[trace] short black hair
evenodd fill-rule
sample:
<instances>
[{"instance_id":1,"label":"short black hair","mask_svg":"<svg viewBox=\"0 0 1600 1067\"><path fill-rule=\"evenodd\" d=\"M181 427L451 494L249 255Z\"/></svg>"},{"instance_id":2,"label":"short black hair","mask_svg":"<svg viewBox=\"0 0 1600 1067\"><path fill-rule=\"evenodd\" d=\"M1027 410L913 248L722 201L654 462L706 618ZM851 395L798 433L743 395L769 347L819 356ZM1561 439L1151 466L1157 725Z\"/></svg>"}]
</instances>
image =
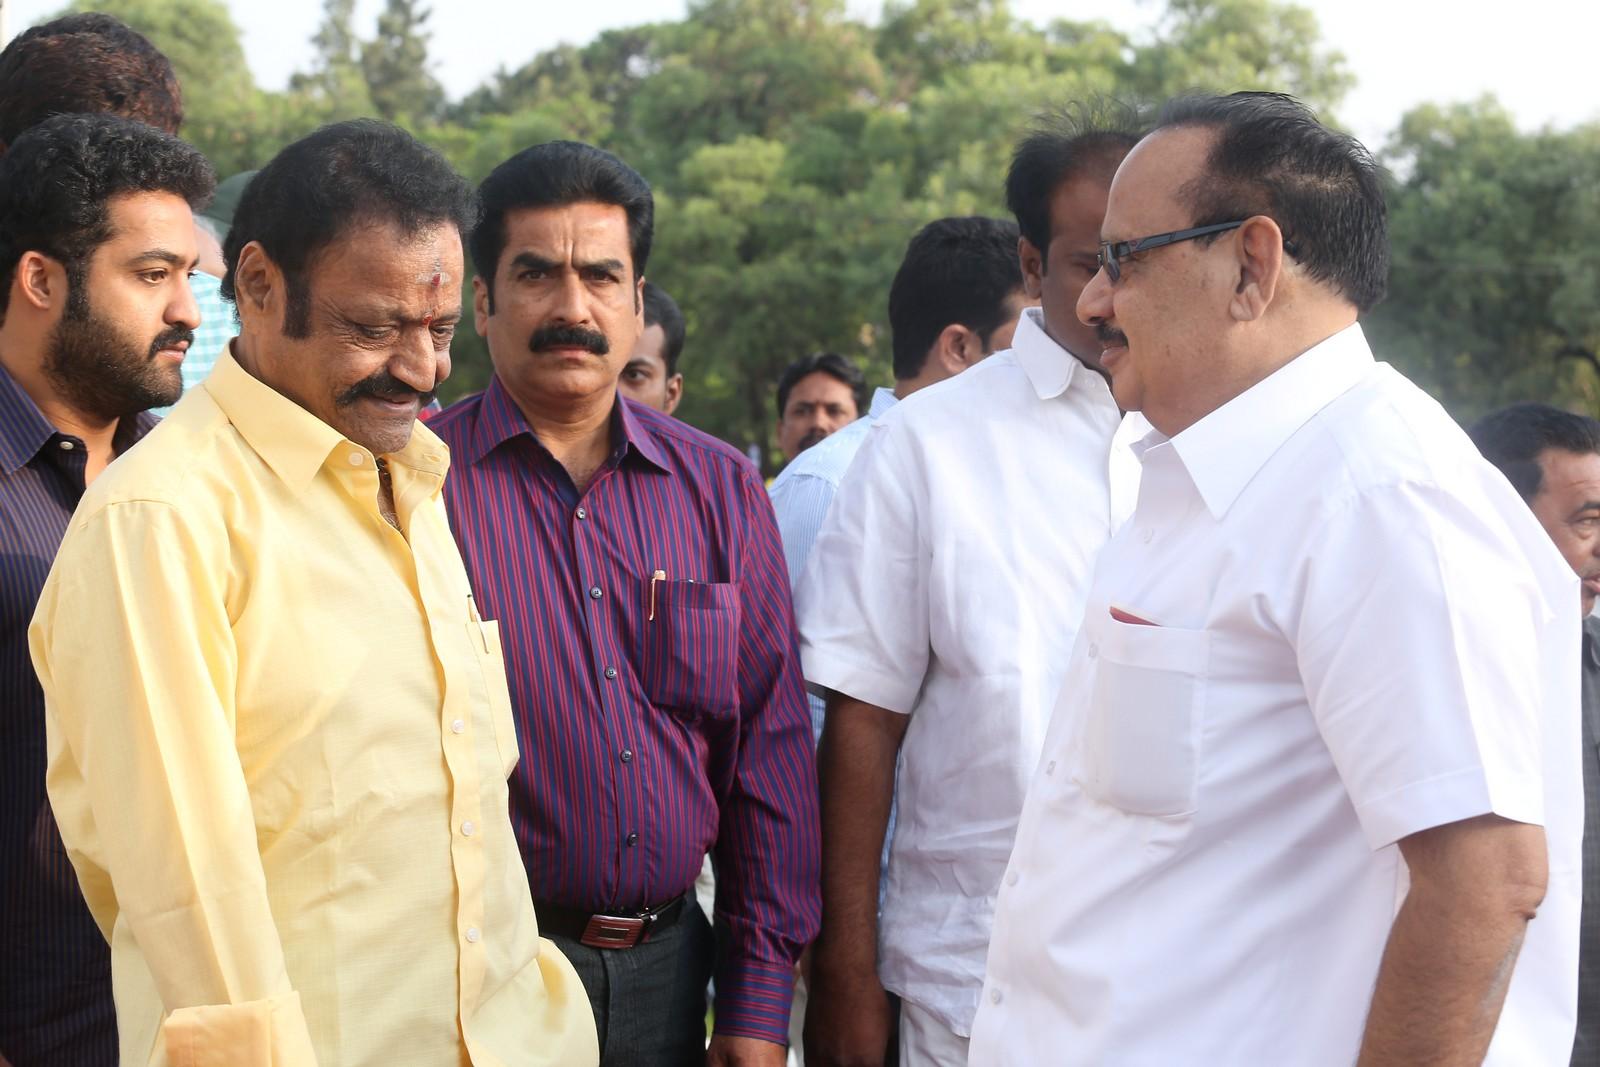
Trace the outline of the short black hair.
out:
<instances>
[{"instance_id":1,"label":"short black hair","mask_svg":"<svg viewBox=\"0 0 1600 1067\"><path fill-rule=\"evenodd\" d=\"M1006 202L1022 232L1048 265L1048 249L1052 234L1051 199L1063 184L1082 175L1102 179L1108 186L1119 164L1145 133L1138 107L1112 100L1090 100L1071 104L1039 115L1013 153L1005 185Z\"/></svg>"},{"instance_id":2,"label":"short black hair","mask_svg":"<svg viewBox=\"0 0 1600 1067\"><path fill-rule=\"evenodd\" d=\"M475 222L475 202L470 186L440 154L396 126L370 118L328 124L283 149L251 179L240 197L223 248L227 271L220 288L225 298L235 300L235 273L242 248L257 241L286 277L287 301L284 329L289 336L304 337L309 331L310 296L309 269L316 256L351 228L390 223L409 236L431 226L449 223L465 234Z\"/></svg>"},{"instance_id":3,"label":"short black hair","mask_svg":"<svg viewBox=\"0 0 1600 1067\"><path fill-rule=\"evenodd\" d=\"M858 412L865 410L865 394L866 386L864 373L855 363L836 353L823 351L814 353L796 360L787 366L778 380L776 397L777 413L780 420L783 416L789 395L796 384L809 375L820 372L834 378L850 387Z\"/></svg>"},{"instance_id":4,"label":"short black hair","mask_svg":"<svg viewBox=\"0 0 1600 1067\"><path fill-rule=\"evenodd\" d=\"M110 199L126 194L167 193L183 198L194 211L204 206L215 187L215 173L199 150L171 135L135 121L112 115L71 114L51 117L22 134L0 160L0 313L6 309L19 258L33 250L63 263L69 282L68 308L80 311L88 306L86 285L89 261L95 249L113 236L108 207Z\"/></svg>"},{"instance_id":5,"label":"short black hair","mask_svg":"<svg viewBox=\"0 0 1600 1067\"><path fill-rule=\"evenodd\" d=\"M1531 501L1542 489L1542 470L1537 459L1547 450L1554 449L1579 454L1600 453L1600 421L1540 403L1520 403L1500 409L1478 420L1467 433L1487 460L1503 472L1525 501Z\"/></svg>"},{"instance_id":6,"label":"short black hair","mask_svg":"<svg viewBox=\"0 0 1600 1067\"><path fill-rule=\"evenodd\" d=\"M477 275L484 280L492 313L494 278L507 237L504 217L510 212L528 208L558 207L581 202L594 202L622 207L627 217L633 275L636 280L644 274L653 238L653 193L644 178L615 155L597 147L574 141L552 141L527 148L498 165L478 187L482 216L470 239L470 250Z\"/></svg>"},{"instance_id":7,"label":"short black hair","mask_svg":"<svg viewBox=\"0 0 1600 1067\"><path fill-rule=\"evenodd\" d=\"M947 327L957 323L976 333L987 346L990 335L1009 320L1007 300L1024 286L1018 253L1019 226L1009 221L978 216L940 219L926 225L912 237L889 291L888 312L892 335L893 371L897 380L913 379L921 373L933 344Z\"/></svg>"},{"instance_id":8,"label":"short black hair","mask_svg":"<svg viewBox=\"0 0 1600 1067\"><path fill-rule=\"evenodd\" d=\"M1370 152L1356 139L1323 125L1310 108L1284 93L1240 92L1225 96L1195 95L1169 101L1155 127L1210 127L1218 132L1202 174L1178 193L1192 206L1194 227L1235 221L1262 214L1273 219L1283 232L1286 248L1310 277L1328 285L1365 313L1386 295L1390 258L1382 170Z\"/></svg>"},{"instance_id":9,"label":"short black hair","mask_svg":"<svg viewBox=\"0 0 1600 1067\"><path fill-rule=\"evenodd\" d=\"M170 61L145 37L112 16L95 12L65 15L22 32L0 51L0 152L17 140L23 132L52 115L76 113L112 114L141 121L168 133L176 133L184 116L179 82Z\"/></svg>"},{"instance_id":10,"label":"short black hair","mask_svg":"<svg viewBox=\"0 0 1600 1067\"><path fill-rule=\"evenodd\" d=\"M664 336L663 355L667 377L676 374L678 361L685 343L686 333L685 321L679 306L664 289L652 282L646 280L643 298L644 320L646 327L661 326Z\"/></svg>"}]
</instances>

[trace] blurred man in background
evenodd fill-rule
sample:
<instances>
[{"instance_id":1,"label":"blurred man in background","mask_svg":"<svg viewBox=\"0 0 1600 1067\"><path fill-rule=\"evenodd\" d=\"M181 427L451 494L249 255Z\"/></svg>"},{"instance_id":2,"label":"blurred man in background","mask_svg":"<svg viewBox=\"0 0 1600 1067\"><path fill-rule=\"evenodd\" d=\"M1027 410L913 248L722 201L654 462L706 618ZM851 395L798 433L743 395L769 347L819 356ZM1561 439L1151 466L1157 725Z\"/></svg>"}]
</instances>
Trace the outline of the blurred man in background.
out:
<instances>
[{"instance_id":1,"label":"blurred man in background","mask_svg":"<svg viewBox=\"0 0 1600 1067\"><path fill-rule=\"evenodd\" d=\"M643 302L645 327L620 375L618 385L623 396L669 415L674 413L681 399L684 381L677 365L685 342L685 323L681 311L671 296L658 286L647 280L644 286Z\"/></svg>"},{"instance_id":2,"label":"blurred man in background","mask_svg":"<svg viewBox=\"0 0 1600 1067\"><path fill-rule=\"evenodd\" d=\"M856 419L865 399L865 378L859 366L839 354L828 352L818 352L790 363L779 378L776 393L777 422L776 431L778 444L786 462Z\"/></svg>"}]
</instances>

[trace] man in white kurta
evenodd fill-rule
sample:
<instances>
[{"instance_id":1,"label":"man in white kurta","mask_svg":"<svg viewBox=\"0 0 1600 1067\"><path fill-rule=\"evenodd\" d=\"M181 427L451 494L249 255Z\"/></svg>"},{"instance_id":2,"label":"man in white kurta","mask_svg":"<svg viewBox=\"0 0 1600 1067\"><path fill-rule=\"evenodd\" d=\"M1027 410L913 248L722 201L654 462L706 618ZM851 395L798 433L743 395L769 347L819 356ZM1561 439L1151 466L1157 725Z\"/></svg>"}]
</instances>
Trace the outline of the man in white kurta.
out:
<instances>
[{"instance_id":1,"label":"man in white kurta","mask_svg":"<svg viewBox=\"0 0 1600 1067\"><path fill-rule=\"evenodd\" d=\"M1354 317L1381 288L1386 256L1364 263L1312 247L1326 210L1382 236L1383 206L1364 151L1313 125L1292 101L1241 94L1179 116L1140 145L1117 173L1104 226L1103 269L1081 297L1079 314L1100 325L1117 398L1156 426L1136 447L1144 469L1134 514L1101 554L1067 675L1002 882L970 1062L985 1065L1355 1064L1479 1062L1510 1066L1564 1063L1572 1041L1582 797L1577 749L1577 630L1569 624L1576 580L1507 484L1438 405L1372 354ZM1188 199L1212 173L1232 173L1262 118L1319 172L1329 204L1278 205L1202 240L1140 241L1205 223L1207 208Z\"/></svg>"},{"instance_id":2,"label":"man in white kurta","mask_svg":"<svg viewBox=\"0 0 1600 1067\"><path fill-rule=\"evenodd\" d=\"M1024 310L1009 350L907 398L875 422L822 527L795 598L807 682L831 691L819 760L825 840L824 926L815 948L806 1038L809 1065L882 1061L888 1033L883 990L901 996L900 1063L929 1067L965 1063L967 1032L977 1003L994 897L1082 607L1092 563L1133 494L1114 494L1109 466L1120 414L1105 378L1072 352L1093 350L1094 337L1068 316L1087 273L1070 267L1069 258L1095 246L1109 175L1131 138L1079 154L1076 170L1055 174L1054 234L1033 244L1024 225L1023 274L1044 306ZM899 806L878 927L877 875L891 790ZM1029 248L1049 249L1050 271L1029 270Z\"/></svg>"}]
</instances>

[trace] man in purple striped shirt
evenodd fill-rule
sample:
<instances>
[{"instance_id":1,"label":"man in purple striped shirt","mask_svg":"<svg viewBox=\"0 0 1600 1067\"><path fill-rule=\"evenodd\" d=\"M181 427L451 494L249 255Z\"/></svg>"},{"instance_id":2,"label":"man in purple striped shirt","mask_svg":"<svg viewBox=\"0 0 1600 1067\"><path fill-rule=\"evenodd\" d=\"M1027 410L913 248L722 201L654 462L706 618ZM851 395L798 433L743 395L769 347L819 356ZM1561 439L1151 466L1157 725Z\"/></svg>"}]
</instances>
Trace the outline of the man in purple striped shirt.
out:
<instances>
[{"instance_id":1,"label":"man in purple striped shirt","mask_svg":"<svg viewBox=\"0 0 1600 1067\"><path fill-rule=\"evenodd\" d=\"M653 200L645 180L616 157L587 145L555 141L528 149L499 166L479 189L484 215L472 238L475 326L488 341L495 372L487 391L454 406L429 424L453 449L445 500L485 618L499 619L522 753L511 783L511 810L541 924L581 974L595 1011L605 1065L779 1066L783 1061L795 960L816 932L820 912L815 771L785 565L775 520L757 471L735 449L617 394L617 379L642 329L642 282L652 234ZM715 937L691 890L706 851L714 855L718 877ZM713 968L718 992L714 1036L706 1047L704 988Z\"/></svg>"}]
</instances>

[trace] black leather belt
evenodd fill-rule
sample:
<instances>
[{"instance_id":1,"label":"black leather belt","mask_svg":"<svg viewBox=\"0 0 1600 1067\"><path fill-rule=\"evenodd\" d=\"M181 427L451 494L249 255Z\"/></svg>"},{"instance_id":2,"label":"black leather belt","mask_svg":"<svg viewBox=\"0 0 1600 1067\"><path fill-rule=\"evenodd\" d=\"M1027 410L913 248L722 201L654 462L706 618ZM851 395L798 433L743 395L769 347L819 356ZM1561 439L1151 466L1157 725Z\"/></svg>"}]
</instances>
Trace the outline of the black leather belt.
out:
<instances>
[{"instance_id":1,"label":"black leather belt","mask_svg":"<svg viewBox=\"0 0 1600 1067\"><path fill-rule=\"evenodd\" d=\"M625 949L648 940L653 932L671 926L682 917L688 894L684 894L653 909L621 914L594 914L563 906L535 903L536 917L542 934L553 933L598 949Z\"/></svg>"}]
</instances>

